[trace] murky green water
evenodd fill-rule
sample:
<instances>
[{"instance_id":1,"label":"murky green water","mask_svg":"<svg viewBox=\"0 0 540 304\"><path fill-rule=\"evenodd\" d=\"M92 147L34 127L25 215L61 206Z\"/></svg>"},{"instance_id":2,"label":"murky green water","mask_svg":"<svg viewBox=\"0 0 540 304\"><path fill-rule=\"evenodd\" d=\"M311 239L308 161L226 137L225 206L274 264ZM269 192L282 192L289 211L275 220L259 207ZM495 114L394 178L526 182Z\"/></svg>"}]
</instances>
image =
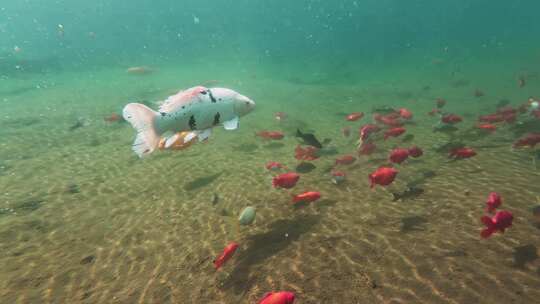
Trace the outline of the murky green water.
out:
<instances>
[{"instance_id":1,"label":"murky green water","mask_svg":"<svg viewBox=\"0 0 540 304\"><path fill-rule=\"evenodd\" d=\"M0 303L258 303L266 292L284 290L295 292L297 303L534 303L540 296L539 180L538 148L511 149L517 139L540 130L540 122L530 111L517 114L514 122L495 122L497 129L492 135L477 130L478 116L493 113L503 106L517 107L540 96L540 51L534 1L500 2L487 1L435 3L428 1L180 1L25 1L0 2ZM155 110L166 97L196 85L230 88L256 101L256 110L240 118L239 129L230 132L216 126L208 140L177 151L156 151L141 160L130 149L137 132L127 123L115 118L129 102L139 102ZM372 155L358 155L358 128L374 121L373 114L379 108L408 108L414 119L405 122L406 135L384 141L379 133L374 139L377 148ZM384 164L393 148L416 145L424 149L424 156L393 165L400 172L390 186L370 188L368 175ZM502 209L513 212L513 226L487 239L480 239L486 198L494 190L503 196ZM304 163L294 157L297 146L308 147L295 136L297 129L313 134L324 144L318 159ZM428 115L440 97L447 100L442 112L462 116L463 122L441 129L439 115ZM273 189L272 178L287 171L297 171L301 178L292 189ZM478 155L466 160L449 161L449 149L463 145L474 148ZM240 246L218 272L211 263L231 241ZM321 199L300 207L292 205L291 196L307 191L320 191ZM248 205L256 209L256 220L247 226L238 224L238 216ZM268 140L254 134L263 131L282 131L284 139ZM348 154L357 158L353 164L335 166L336 159ZM332 170L344 171L347 179L338 185L332 182ZM287 168L273 173L264 167L272 160ZM344 116L363 111L364 118L350 123ZM277 121L275 112L284 112L286 117ZM342 131L349 126L351 135L347 138ZM378 122L384 133L390 128Z\"/></svg>"}]
</instances>

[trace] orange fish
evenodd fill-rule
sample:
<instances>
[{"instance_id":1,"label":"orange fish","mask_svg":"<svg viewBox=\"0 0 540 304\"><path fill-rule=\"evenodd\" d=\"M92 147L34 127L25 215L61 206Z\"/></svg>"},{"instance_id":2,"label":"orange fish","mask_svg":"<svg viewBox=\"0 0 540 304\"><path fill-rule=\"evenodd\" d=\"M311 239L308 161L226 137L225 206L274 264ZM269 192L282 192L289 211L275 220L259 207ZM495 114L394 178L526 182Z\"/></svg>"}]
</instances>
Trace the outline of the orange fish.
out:
<instances>
[{"instance_id":1,"label":"orange fish","mask_svg":"<svg viewBox=\"0 0 540 304\"><path fill-rule=\"evenodd\" d=\"M259 302L259 304L293 304L295 300L295 294L292 292L285 291L282 291L278 292L267 292Z\"/></svg>"},{"instance_id":2,"label":"orange fish","mask_svg":"<svg viewBox=\"0 0 540 304\"><path fill-rule=\"evenodd\" d=\"M228 261L234 254L238 247L238 243L233 242L231 243L225 247L221 255L213 261L216 270L217 270L222 267L222 265Z\"/></svg>"},{"instance_id":3,"label":"orange fish","mask_svg":"<svg viewBox=\"0 0 540 304\"><path fill-rule=\"evenodd\" d=\"M312 202L317 200L320 199L321 195L320 192L314 191L309 191L297 195L293 195L292 201L294 202L292 203L297 203L301 202L306 203Z\"/></svg>"},{"instance_id":4,"label":"orange fish","mask_svg":"<svg viewBox=\"0 0 540 304\"><path fill-rule=\"evenodd\" d=\"M364 115L364 113L362 112L355 112L346 116L346 120L349 121L355 121L361 119Z\"/></svg>"},{"instance_id":5,"label":"orange fish","mask_svg":"<svg viewBox=\"0 0 540 304\"><path fill-rule=\"evenodd\" d=\"M282 132L278 131L261 131L255 134L258 136L267 139L280 140L284 138L284 134Z\"/></svg>"}]
</instances>

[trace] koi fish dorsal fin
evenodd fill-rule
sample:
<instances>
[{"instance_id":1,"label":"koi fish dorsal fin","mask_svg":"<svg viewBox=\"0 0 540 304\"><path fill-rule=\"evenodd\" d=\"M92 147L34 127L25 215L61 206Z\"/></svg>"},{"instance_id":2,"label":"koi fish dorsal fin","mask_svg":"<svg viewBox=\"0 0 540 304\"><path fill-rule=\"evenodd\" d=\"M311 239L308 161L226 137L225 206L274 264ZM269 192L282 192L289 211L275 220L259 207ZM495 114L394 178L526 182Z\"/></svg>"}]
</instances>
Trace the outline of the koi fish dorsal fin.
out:
<instances>
[{"instance_id":1,"label":"koi fish dorsal fin","mask_svg":"<svg viewBox=\"0 0 540 304\"><path fill-rule=\"evenodd\" d=\"M198 86L196 87L190 88L183 91L179 91L177 94L170 96L161 104L159 108L159 112L169 113L169 112L173 111L179 107L191 103L199 98L199 94L207 90L204 86Z\"/></svg>"}]
</instances>

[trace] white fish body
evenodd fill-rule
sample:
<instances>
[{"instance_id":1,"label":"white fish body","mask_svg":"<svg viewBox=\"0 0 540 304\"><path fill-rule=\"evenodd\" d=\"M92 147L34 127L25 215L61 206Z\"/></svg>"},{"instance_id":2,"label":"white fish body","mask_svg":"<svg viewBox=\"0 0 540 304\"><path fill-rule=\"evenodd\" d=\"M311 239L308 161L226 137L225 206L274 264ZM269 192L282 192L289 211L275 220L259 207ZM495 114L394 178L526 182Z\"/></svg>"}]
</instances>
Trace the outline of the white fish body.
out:
<instances>
[{"instance_id":1,"label":"white fish body","mask_svg":"<svg viewBox=\"0 0 540 304\"><path fill-rule=\"evenodd\" d=\"M247 114L254 109L255 103L249 98L229 89L223 88L209 88L198 86L180 92L167 98L161 105L157 112L142 104L136 103L130 103L123 108L123 116L137 131L137 136L133 145L133 151L140 157L150 154L157 148L161 135L167 132L176 132L192 131L193 136L198 136L200 141L210 137L212 127L223 125L226 130L233 130L238 127L239 117Z\"/></svg>"}]
</instances>

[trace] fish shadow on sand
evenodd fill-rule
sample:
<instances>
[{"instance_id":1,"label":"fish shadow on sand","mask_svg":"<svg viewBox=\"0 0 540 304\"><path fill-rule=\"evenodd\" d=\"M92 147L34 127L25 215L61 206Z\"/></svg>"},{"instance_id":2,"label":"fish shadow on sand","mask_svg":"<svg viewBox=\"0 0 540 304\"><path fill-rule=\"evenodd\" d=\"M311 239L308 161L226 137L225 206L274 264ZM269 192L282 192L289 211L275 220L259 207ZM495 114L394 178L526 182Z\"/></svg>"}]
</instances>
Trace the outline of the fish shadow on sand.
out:
<instances>
[{"instance_id":1,"label":"fish shadow on sand","mask_svg":"<svg viewBox=\"0 0 540 304\"><path fill-rule=\"evenodd\" d=\"M513 266L519 268L524 268L527 263L531 263L535 261L539 257L537 252L537 248L533 245L529 244L527 245L515 247L514 248L513 258L514 262Z\"/></svg>"},{"instance_id":2,"label":"fish shadow on sand","mask_svg":"<svg viewBox=\"0 0 540 304\"><path fill-rule=\"evenodd\" d=\"M417 231L424 231L426 227L423 227L424 224L428 222L426 218L422 216L410 216L401 219L402 226L401 227L401 232L408 233L408 232Z\"/></svg>"},{"instance_id":3,"label":"fish shadow on sand","mask_svg":"<svg viewBox=\"0 0 540 304\"><path fill-rule=\"evenodd\" d=\"M209 185L217 179L223 174L223 172L219 172L219 173L198 178L192 181L185 184L184 189L187 191L192 191Z\"/></svg>"},{"instance_id":4,"label":"fish shadow on sand","mask_svg":"<svg viewBox=\"0 0 540 304\"><path fill-rule=\"evenodd\" d=\"M300 237L317 225L320 220L319 216L310 215L306 216L298 216L292 219L280 220L276 221L269 226L269 231L262 233L253 235L246 238L243 242L248 247L238 252L237 262L234 266L234 269L223 283L222 289L233 289L236 294L240 294L247 290L258 280L264 280L265 274L257 269L269 258L277 254L288 247L291 243L297 241Z\"/></svg>"}]
</instances>

